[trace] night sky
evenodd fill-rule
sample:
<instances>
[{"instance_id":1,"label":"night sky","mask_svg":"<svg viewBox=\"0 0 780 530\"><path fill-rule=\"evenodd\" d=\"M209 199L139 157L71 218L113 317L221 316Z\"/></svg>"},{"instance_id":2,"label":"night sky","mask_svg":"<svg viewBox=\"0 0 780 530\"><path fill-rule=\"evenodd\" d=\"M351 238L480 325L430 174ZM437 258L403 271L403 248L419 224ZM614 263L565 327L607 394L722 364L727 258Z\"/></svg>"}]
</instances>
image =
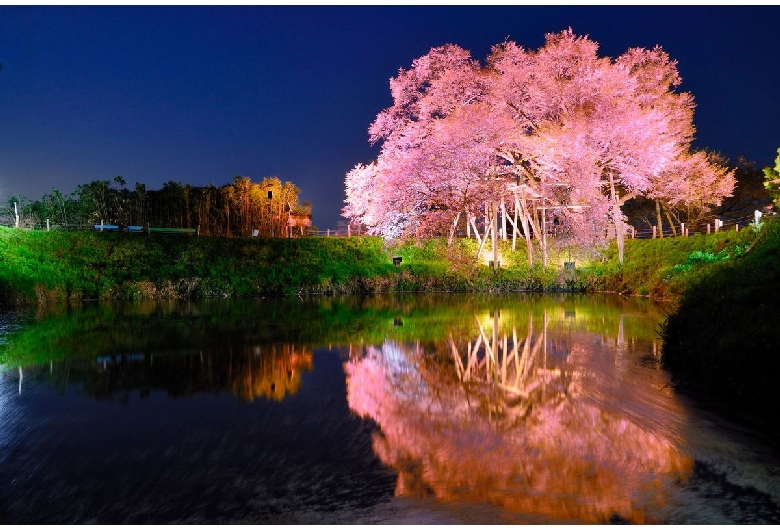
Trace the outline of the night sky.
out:
<instances>
[{"instance_id":1,"label":"night sky","mask_svg":"<svg viewBox=\"0 0 780 530\"><path fill-rule=\"evenodd\" d=\"M545 34L570 28L599 42L601 55L616 57L631 47L662 46L678 64L685 91L693 93L697 106L694 117L697 133L694 147L716 150L735 161L740 154L760 167L772 165L780 142L780 39L777 32L780 7L548 6L453 7L449 6L319 7L310 6L168 7L0 7L0 203L17 194L34 200L56 188L68 195L77 185L122 175L131 189L138 181L155 190L168 180L201 186L232 183L234 175L249 176L254 182L271 175L296 184L313 207L314 224L321 230L337 227L344 198L344 176L355 164L375 159L379 146L369 146L367 129L378 112L391 104L388 79L436 46L451 42L471 51L474 58L484 60L493 45L508 39L533 50L543 45Z\"/></svg>"}]
</instances>

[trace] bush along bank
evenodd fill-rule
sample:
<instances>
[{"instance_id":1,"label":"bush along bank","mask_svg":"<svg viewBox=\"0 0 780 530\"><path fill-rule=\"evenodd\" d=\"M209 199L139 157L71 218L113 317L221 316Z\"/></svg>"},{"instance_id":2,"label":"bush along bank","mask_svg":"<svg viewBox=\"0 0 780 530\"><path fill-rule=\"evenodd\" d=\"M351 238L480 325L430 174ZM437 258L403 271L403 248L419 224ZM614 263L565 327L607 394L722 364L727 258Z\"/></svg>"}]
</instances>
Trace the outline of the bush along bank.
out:
<instances>
[{"instance_id":1,"label":"bush along bank","mask_svg":"<svg viewBox=\"0 0 780 530\"><path fill-rule=\"evenodd\" d=\"M676 387L707 398L745 417L757 419L765 428L780 432L780 416L776 413L780 405L780 386L774 378L780 373L780 222L774 219L765 223L753 246L736 259L709 264L703 275L683 293L676 312L668 317L662 329L663 344L662 365L671 371Z\"/></svg>"}]
</instances>

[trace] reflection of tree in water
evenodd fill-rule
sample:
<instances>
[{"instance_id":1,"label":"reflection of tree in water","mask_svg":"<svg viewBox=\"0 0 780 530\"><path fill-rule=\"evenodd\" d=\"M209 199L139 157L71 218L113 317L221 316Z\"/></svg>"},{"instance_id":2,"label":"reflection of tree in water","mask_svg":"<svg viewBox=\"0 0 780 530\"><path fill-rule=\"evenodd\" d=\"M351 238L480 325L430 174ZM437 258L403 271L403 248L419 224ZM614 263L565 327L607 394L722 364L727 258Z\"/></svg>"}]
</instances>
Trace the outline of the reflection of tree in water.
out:
<instances>
[{"instance_id":1,"label":"reflection of tree in water","mask_svg":"<svg viewBox=\"0 0 780 530\"><path fill-rule=\"evenodd\" d=\"M596 390L589 371L591 361L587 334L567 340L547 337L547 318L535 323L530 315L527 329L500 331L496 313L492 318L476 319L475 339L453 334L446 343L408 346L387 342L379 348L369 347L347 363L349 405L357 414L374 419L382 430L374 437L374 450L384 463L398 471L397 494L492 503L514 511L600 523L617 516L635 522L649 522L645 507L663 504L663 481L685 478L693 463L681 453L670 437L634 421L619 406L605 407L589 395Z\"/></svg>"},{"instance_id":2,"label":"reflection of tree in water","mask_svg":"<svg viewBox=\"0 0 780 530\"><path fill-rule=\"evenodd\" d=\"M259 397L281 401L285 396L295 394L299 390L302 372L312 370L312 352L301 347L289 344L280 344L253 348L252 354L241 357L246 364L237 364L238 372L237 377L232 379L232 391L246 401L251 401Z\"/></svg>"},{"instance_id":3,"label":"reflection of tree in water","mask_svg":"<svg viewBox=\"0 0 780 530\"><path fill-rule=\"evenodd\" d=\"M259 398L279 400L298 391L301 383L301 374L312 369L312 351L309 347L291 344L270 344L259 346L237 346L220 349L201 350L196 353L161 354L143 353L106 356L93 360L68 360L49 366L42 365L24 368L25 377L49 379L54 385L63 388L77 383L84 394L100 399L127 400L131 392L138 391L141 397L147 397L151 391L163 390L174 396L228 391L247 401Z\"/></svg>"}]
</instances>

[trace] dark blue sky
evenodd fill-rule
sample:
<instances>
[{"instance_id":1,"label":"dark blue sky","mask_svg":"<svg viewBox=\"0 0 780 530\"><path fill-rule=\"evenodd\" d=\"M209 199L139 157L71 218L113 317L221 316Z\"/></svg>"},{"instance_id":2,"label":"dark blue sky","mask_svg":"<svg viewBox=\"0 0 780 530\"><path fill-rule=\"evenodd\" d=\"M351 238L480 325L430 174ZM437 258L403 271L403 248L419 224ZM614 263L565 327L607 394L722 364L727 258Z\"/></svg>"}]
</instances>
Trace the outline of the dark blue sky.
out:
<instances>
[{"instance_id":1,"label":"dark blue sky","mask_svg":"<svg viewBox=\"0 0 780 530\"><path fill-rule=\"evenodd\" d=\"M169 180L196 185L231 183L233 175L246 175L257 181L271 175L298 185L302 199L313 203L314 224L321 229L336 228L344 201L344 174L358 162L369 163L379 150L367 143L367 129L377 113L391 103L388 79L434 46L452 42L469 50L482 61L493 46L507 38L533 50L544 44L544 34L570 28L600 43L601 54L614 57L631 47L662 46L679 64L684 90L695 95L697 138L693 146L717 150L734 160L741 154L761 167L772 164L780 143L780 43L777 32L780 7L545 6L453 7L449 6L325 7L302 6L272 7L29 7L0 7L0 202L17 193L34 200L56 188L68 194L79 184L122 175L130 188L139 181L156 190Z\"/></svg>"}]
</instances>

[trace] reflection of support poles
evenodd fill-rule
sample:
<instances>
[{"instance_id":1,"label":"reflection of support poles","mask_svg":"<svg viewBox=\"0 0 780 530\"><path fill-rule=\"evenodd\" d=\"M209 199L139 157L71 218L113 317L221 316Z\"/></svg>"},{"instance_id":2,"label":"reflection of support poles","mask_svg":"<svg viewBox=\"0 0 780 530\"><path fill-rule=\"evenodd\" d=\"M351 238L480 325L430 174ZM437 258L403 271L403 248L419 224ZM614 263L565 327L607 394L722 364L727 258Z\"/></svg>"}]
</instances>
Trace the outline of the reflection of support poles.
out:
<instances>
[{"instance_id":1,"label":"reflection of support poles","mask_svg":"<svg viewBox=\"0 0 780 530\"><path fill-rule=\"evenodd\" d=\"M546 331L534 341L533 315L529 313L528 332L522 344L518 339L516 326L512 330L512 347L510 351L507 333L502 335L499 330L499 311L495 310L492 320L493 328L490 339L479 319L475 315L475 320L479 333L474 343L467 341L465 363L451 334L449 338L450 351L453 357L457 375L462 382L480 381L496 385L504 391L526 398L550 375L543 371L542 381L537 378L532 370L536 358L542 348L546 348ZM481 349L484 348L484 357L479 358ZM509 373L512 367L515 374Z\"/></svg>"},{"instance_id":2,"label":"reflection of support poles","mask_svg":"<svg viewBox=\"0 0 780 530\"><path fill-rule=\"evenodd\" d=\"M498 318L499 310L494 308L493 315L493 349L495 354L495 358L494 360L497 368L498 362L498 352L499 346L498 331L498 327L499 323ZM491 382L495 382L495 373L494 376ZM504 350L504 359L506 356L506 350Z\"/></svg>"},{"instance_id":3,"label":"reflection of support poles","mask_svg":"<svg viewBox=\"0 0 780 530\"><path fill-rule=\"evenodd\" d=\"M543 331L542 335L543 349L543 368L545 376L543 379L542 396L543 401L546 396L547 378L548 374L547 367L547 335L548 321L547 316L546 309L544 309L543 316Z\"/></svg>"}]
</instances>

